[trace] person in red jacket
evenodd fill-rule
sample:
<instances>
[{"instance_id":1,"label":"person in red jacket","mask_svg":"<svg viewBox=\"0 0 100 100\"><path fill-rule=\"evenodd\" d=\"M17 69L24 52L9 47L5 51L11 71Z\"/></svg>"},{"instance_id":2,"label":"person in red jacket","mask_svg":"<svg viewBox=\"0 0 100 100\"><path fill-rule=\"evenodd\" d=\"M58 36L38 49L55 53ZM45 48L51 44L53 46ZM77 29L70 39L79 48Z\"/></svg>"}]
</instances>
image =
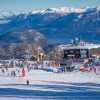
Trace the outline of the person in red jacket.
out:
<instances>
[{"instance_id":1,"label":"person in red jacket","mask_svg":"<svg viewBox=\"0 0 100 100\"><path fill-rule=\"evenodd\" d=\"M22 77L25 77L26 73L25 74L25 69L23 67L22 72Z\"/></svg>"}]
</instances>

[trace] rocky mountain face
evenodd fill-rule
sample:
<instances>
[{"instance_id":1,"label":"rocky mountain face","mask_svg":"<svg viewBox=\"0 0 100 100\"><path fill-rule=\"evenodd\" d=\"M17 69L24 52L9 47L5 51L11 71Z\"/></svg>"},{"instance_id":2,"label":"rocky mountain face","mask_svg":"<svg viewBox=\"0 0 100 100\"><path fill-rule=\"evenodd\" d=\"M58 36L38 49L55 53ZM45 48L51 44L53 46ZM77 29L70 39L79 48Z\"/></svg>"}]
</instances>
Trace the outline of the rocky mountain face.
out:
<instances>
[{"instance_id":1,"label":"rocky mountain face","mask_svg":"<svg viewBox=\"0 0 100 100\"><path fill-rule=\"evenodd\" d=\"M100 43L100 9L99 7L95 8L76 8L66 7L63 7L59 8L51 8L44 10L37 11L33 11L28 13L22 13L16 14L9 12L11 13L4 13L4 12L0 14L0 46L4 46L14 44L12 43L18 44L16 43L26 42L30 44L33 44L40 43L40 45L48 45L60 43L64 43L68 42L72 39L76 37L78 37L83 40L90 42L96 43Z\"/></svg>"}]
</instances>

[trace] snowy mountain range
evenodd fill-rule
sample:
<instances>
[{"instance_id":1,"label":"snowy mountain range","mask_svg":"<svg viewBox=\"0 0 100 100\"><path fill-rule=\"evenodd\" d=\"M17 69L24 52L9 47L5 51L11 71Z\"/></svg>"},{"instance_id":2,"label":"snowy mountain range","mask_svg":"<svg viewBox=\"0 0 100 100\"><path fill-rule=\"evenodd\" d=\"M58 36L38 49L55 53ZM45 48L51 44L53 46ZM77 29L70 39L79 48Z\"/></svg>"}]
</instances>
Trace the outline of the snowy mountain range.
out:
<instances>
[{"instance_id":1,"label":"snowy mountain range","mask_svg":"<svg viewBox=\"0 0 100 100\"><path fill-rule=\"evenodd\" d=\"M25 13L24 12L20 13L4 12L0 14L0 44L3 45L9 45L12 43L19 43L25 41L29 43L33 43L36 40L44 40L48 43L50 44L59 43L64 43L68 42L72 39L76 37L78 37L82 39L83 40L96 43L100 43L100 7L92 8L87 7L85 8L79 8L65 7L61 7L59 8L50 8L43 10L38 10Z\"/></svg>"}]
</instances>

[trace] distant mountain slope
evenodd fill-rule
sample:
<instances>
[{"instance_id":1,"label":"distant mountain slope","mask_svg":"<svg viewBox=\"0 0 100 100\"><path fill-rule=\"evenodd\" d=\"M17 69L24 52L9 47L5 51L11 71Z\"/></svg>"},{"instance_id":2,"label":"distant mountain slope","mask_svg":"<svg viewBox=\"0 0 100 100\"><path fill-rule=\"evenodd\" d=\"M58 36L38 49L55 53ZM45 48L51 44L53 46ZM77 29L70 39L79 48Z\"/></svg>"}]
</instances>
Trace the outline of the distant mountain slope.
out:
<instances>
[{"instance_id":1,"label":"distant mountain slope","mask_svg":"<svg viewBox=\"0 0 100 100\"><path fill-rule=\"evenodd\" d=\"M50 8L45 10L29 12L30 13L22 13L18 14L8 13L4 13L0 15L0 45L9 45L12 43L19 43L25 41L29 43L35 43L34 41L38 39L38 38L41 39L47 40L45 41L50 44L59 43L63 43L67 42L76 37L78 37L82 39L87 41L96 43L100 43L100 9L99 7L95 8L76 8L66 7L63 7L59 8Z\"/></svg>"}]
</instances>

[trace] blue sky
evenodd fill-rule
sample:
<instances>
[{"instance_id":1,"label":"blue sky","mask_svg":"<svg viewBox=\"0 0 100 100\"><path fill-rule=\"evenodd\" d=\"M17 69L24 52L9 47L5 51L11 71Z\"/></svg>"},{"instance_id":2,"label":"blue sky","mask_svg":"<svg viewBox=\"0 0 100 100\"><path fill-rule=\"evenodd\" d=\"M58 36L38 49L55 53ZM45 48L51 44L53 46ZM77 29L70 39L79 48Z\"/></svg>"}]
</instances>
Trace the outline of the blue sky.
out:
<instances>
[{"instance_id":1,"label":"blue sky","mask_svg":"<svg viewBox=\"0 0 100 100\"><path fill-rule=\"evenodd\" d=\"M30 11L36 9L43 9L53 7L69 6L74 7L81 7L88 6L92 7L99 6L100 4L100 0L0 0L0 12L3 11L8 11L19 12L23 12L21 11L25 12Z\"/></svg>"}]
</instances>

